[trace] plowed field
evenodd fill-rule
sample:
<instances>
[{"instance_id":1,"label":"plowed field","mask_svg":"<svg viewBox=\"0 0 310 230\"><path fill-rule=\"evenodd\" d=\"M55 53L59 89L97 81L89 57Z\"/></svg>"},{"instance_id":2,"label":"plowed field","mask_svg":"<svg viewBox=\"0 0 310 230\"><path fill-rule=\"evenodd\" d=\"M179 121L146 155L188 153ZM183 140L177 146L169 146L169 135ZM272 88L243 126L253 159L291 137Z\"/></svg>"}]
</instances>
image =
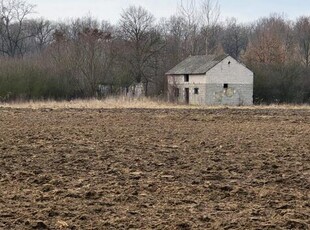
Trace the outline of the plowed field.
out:
<instances>
[{"instance_id":1,"label":"plowed field","mask_svg":"<svg viewBox=\"0 0 310 230\"><path fill-rule=\"evenodd\" d=\"M276 109L216 109L202 110L111 109L61 109L57 110L43 109L15 109L1 108L0 113L0 229L213 229L310 229L310 110Z\"/></svg>"}]
</instances>

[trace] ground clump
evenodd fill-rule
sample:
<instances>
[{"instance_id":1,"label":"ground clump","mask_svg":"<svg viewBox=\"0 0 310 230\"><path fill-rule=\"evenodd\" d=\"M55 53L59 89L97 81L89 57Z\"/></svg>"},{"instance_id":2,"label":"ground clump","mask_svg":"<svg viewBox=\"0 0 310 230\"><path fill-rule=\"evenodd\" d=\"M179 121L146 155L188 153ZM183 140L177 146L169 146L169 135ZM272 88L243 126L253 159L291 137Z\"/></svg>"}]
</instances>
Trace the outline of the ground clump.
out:
<instances>
[{"instance_id":1,"label":"ground clump","mask_svg":"<svg viewBox=\"0 0 310 230\"><path fill-rule=\"evenodd\" d=\"M310 229L310 111L301 109L211 109L207 110L165 109L66 109L50 110L1 108L0 116L0 229Z\"/></svg>"}]
</instances>

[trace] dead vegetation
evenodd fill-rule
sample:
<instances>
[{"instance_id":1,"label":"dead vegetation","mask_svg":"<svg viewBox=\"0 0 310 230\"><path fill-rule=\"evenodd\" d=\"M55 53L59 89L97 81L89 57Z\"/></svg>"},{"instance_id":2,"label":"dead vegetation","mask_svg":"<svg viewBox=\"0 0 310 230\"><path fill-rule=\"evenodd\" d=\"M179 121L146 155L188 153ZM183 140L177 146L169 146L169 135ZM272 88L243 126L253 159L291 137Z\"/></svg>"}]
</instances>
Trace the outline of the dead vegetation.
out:
<instances>
[{"instance_id":1,"label":"dead vegetation","mask_svg":"<svg viewBox=\"0 0 310 230\"><path fill-rule=\"evenodd\" d=\"M40 101L18 102L6 103L0 104L0 108L7 108L30 109L91 109L114 108L145 108L150 109L154 108L154 109L177 108L187 108L183 105L178 105L165 102L158 100L146 98L138 98L116 97L111 97L104 100L93 99L87 100L58 101Z\"/></svg>"},{"instance_id":2,"label":"dead vegetation","mask_svg":"<svg viewBox=\"0 0 310 230\"><path fill-rule=\"evenodd\" d=\"M214 229L309 229L310 225L310 154L310 112L308 108L290 109L281 108L255 109L226 109L222 108L204 109L143 109L139 108L123 109L109 109L99 102L98 107L72 107L49 107L45 106L25 107L19 105L14 109L4 105L0 110L0 229Z\"/></svg>"},{"instance_id":3,"label":"dead vegetation","mask_svg":"<svg viewBox=\"0 0 310 230\"><path fill-rule=\"evenodd\" d=\"M166 102L160 99L154 99L142 97L142 98L115 97L114 97L112 97L102 100L95 99L85 100L58 101L49 100L41 101L18 101L7 103L0 103L0 108L27 109L51 109L55 110L60 109L103 109L126 108L134 108L157 109L220 109L227 108L234 109L238 108L239 109L293 109L300 110L298 109L308 110L310 109L310 105L306 104L302 105L288 104L280 104L248 106L235 107L223 106L200 106L180 104L175 104Z\"/></svg>"}]
</instances>

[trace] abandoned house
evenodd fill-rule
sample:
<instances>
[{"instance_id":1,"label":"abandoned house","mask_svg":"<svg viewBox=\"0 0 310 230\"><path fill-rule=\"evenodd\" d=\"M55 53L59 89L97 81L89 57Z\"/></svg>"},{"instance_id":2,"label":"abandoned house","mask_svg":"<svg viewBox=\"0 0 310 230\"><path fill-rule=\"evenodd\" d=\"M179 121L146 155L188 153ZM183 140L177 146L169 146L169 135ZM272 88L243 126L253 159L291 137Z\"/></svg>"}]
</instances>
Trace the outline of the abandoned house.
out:
<instances>
[{"instance_id":1,"label":"abandoned house","mask_svg":"<svg viewBox=\"0 0 310 230\"><path fill-rule=\"evenodd\" d=\"M198 105L253 105L253 90L254 74L247 67L228 55L204 55L202 56L190 56L172 69L166 73L168 82L168 99L173 102L177 102Z\"/></svg>"}]
</instances>

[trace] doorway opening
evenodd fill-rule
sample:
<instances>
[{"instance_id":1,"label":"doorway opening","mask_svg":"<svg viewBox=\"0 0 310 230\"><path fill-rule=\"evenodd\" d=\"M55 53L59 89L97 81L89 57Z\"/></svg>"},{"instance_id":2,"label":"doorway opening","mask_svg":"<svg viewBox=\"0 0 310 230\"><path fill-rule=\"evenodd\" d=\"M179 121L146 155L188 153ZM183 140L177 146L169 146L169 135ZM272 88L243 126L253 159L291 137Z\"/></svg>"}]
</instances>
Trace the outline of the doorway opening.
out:
<instances>
[{"instance_id":1,"label":"doorway opening","mask_svg":"<svg viewBox=\"0 0 310 230\"><path fill-rule=\"evenodd\" d=\"M189 93L189 88L185 88L185 103L188 104L189 104L189 98L190 100L189 96L190 98Z\"/></svg>"}]
</instances>

